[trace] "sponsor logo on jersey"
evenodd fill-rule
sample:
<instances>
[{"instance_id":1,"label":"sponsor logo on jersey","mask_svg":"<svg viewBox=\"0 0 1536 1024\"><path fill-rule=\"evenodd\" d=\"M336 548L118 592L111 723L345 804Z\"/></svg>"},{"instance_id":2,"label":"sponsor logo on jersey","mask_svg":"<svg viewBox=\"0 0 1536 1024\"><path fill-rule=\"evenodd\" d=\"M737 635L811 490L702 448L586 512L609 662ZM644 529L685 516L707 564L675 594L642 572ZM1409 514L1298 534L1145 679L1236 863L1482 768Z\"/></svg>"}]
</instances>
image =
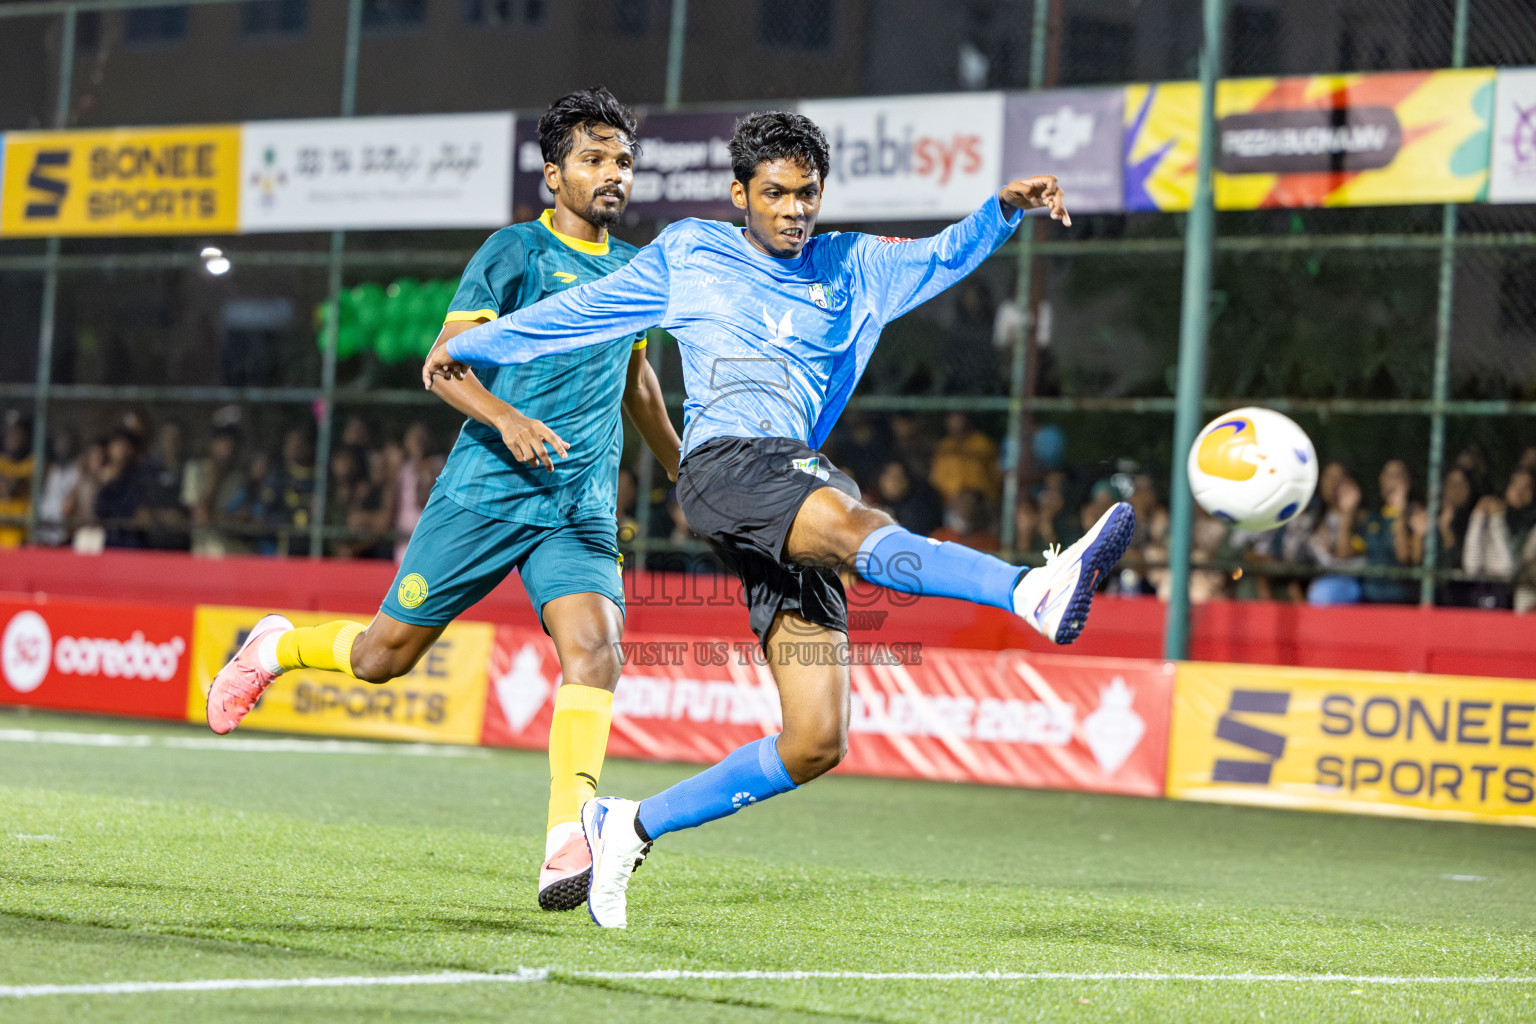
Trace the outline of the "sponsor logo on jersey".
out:
<instances>
[{"instance_id":1,"label":"sponsor logo on jersey","mask_svg":"<svg viewBox=\"0 0 1536 1024\"><path fill-rule=\"evenodd\" d=\"M815 477L823 481L829 480L830 474L828 470L820 466L818 457L793 459L793 467L802 472Z\"/></svg>"},{"instance_id":2,"label":"sponsor logo on jersey","mask_svg":"<svg viewBox=\"0 0 1536 1024\"><path fill-rule=\"evenodd\" d=\"M808 289L810 298L815 305L824 310L829 308L832 295L830 287L821 283L810 284Z\"/></svg>"}]
</instances>

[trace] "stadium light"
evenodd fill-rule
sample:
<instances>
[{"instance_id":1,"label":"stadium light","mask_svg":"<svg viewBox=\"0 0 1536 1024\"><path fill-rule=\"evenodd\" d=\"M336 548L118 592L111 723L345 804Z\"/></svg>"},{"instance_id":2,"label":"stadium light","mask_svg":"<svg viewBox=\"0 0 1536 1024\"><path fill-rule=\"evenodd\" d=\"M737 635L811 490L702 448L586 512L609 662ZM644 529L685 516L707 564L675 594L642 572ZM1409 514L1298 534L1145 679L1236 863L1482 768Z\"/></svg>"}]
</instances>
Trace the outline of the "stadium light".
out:
<instances>
[{"instance_id":1,"label":"stadium light","mask_svg":"<svg viewBox=\"0 0 1536 1024\"><path fill-rule=\"evenodd\" d=\"M221 276L228 272L232 266L231 261L223 254L221 249L210 246L201 250L200 256L204 261L205 271L214 276Z\"/></svg>"}]
</instances>

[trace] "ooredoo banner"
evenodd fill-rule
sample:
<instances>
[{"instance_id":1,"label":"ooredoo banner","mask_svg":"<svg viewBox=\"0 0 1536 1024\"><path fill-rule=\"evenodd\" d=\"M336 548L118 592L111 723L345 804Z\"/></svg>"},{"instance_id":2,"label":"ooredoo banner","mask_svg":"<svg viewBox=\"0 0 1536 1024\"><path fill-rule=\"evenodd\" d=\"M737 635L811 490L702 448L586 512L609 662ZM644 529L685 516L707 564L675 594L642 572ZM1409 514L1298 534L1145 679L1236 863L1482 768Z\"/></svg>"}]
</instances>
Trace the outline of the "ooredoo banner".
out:
<instances>
[{"instance_id":1,"label":"ooredoo banner","mask_svg":"<svg viewBox=\"0 0 1536 1024\"><path fill-rule=\"evenodd\" d=\"M1498 203L1536 203L1536 68L1522 69L1502 69L1498 72L1492 143L1490 201Z\"/></svg>"},{"instance_id":2,"label":"ooredoo banner","mask_svg":"<svg viewBox=\"0 0 1536 1024\"><path fill-rule=\"evenodd\" d=\"M1174 798L1245 804L1536 825L1536 682L1275 667L1184 663L1177 671L1167 793Z\"/></svg>"},{"instance_id":3,"label":"ooredoo banner","mask_svg":"<svg viewBox=\"0 0 1536 1024\"><path fill-rule=\"evenodd\" d=\"M191 609L97 602L0 600L0 703L140 717L182 718L185 707L193 622Z\"/></svg>"},{"instance_id":4,"label":"ooredoo banner","mask_svg":"<svg viewBox=\"0 0 1536 1024\"><path fill-rule=\"evenodd\" d=\"M1485 197L1488 184L1489 133L1493 109L1494 71L1485 69L1223 80L1216 91L1217 141L1216 205L1224 210L1469 202ZM1126 86L1124 95L1125 209L1133 211L1188 210L1194 192L1199 130L1199 89L1194 82Z\"/></svg>"},{"instance_id":5,"label":"ooredoo banner","mask_svg":"<svg viewBox=\"0 0 1536 1024\"><path fill-rule=\"evenodd\" d=\"M822 222L957 218L972 212L988 194L999 188L1003 177L1002 149L1004 98L1002 93L954 94L801 101L799 111L817 123L828 139L830 166L820 216Z\"/></svg>"},{"instance_id":6,"label":"ooredoo banner","mask_svg":"<svg viewBox=\"0 0 1536 1024\"><path fill-rule=\"evenodd\" d=\"M511 220L513 114L490 113L255 122L244 124L241 172L240 231L244 232L471 227L503 227Z\"/></svg>"},{"instance_id":7,"label":"ooredoo banner","mask_svg":"<svg viewBox=\"0 0 1536 1024\"><path fill-rule=\"evenodd\" d=\"M735 122L744 110L687 113L641 112L637 131L639 145L627 215L631 220L672 220L690 217L729 220L740 218L730 199L730 184L733 179L729 145ZM531 131L518 145L514 196L517 220L533 219L554 202L543 180L544 161L537 139Z\"/></svg>"},{"instance_id":8,"label":"ooredoo banner","mask_svg":"<svg viewBox=\"0 0 1536 1024\"><path fill-rule=\"evenodd\" d=\"M832 650L823 645L794 645L789 657L846 659L850 664L852 699L849 753L840 770L856 774L1159 796L1163 791L1173 666L1155 662L931 649L916 644L863 642ZM756 641L632 635L624 640L625 666L616 692L609 750L614 756L703 763L718 760L737 746L780 730L778 694ZM547 742L560 668L549 638L535 631L499 626L492 654L483 743L543 750Z\"/></svg>"},{"instance_id":9,"label":"ooredoo banner","mask_svg":"<svg viewBox=\"0 0 1536 1024\"><path fill-rule=\"evenodd\" d=\"M1080 213L1113 212L1122 209L1122 125L1123 91L1118 89L1068 90L1009 94L1006 98L1004 139L1005 151L1004 177L1044 174L1054 175L1060 183L1069 209Z\"/></svg>"},{"instance_id":10,"label":"ooredoo banner","mask_svg":"<svg viewBox=\"0 0 1536 1024\"><path fill-rule=\"evenodd\" d=\"M281 674L242 723L241 728L416 741L471 744L478 742L485 705L486 668L494 627L483 623L457 622L450 625L409 674L380 686L332 672L301 669ZM194 722L206 722L206 696L213 678L241 646L253 625L268 611L251 608L200 606L197 610L190 685L182 685L179 714ZM310 612L282 612L297 626L308 626L351 616Z\"/></svg>"}]
</instances>

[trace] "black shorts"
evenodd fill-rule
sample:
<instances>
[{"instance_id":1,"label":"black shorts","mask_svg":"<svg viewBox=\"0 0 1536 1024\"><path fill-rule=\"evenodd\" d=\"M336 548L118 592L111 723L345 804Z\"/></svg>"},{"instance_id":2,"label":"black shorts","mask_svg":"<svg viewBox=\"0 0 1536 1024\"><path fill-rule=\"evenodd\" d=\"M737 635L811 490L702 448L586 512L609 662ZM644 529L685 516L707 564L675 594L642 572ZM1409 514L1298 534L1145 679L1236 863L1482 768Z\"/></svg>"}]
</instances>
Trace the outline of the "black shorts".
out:
<instances>
[{"instance_id":1,"label":"black shorts","mask_svg":"<svg viewBox=\"0 0 1536 1024\"><path fill-rule=\"evenodd\" d=\"M834 487L858 499L858 485L821 454L795 439L775 438L713 438L690 452L680 466L677 491L680 507L691 529L709 542L721 559L742 581L749 609L750 627L766 647L768 633L779 612L792 612L815 624L847 633L846 595L839 575L832 570L788 565L783 562L783 545L795 517L807 497L822 487Z\"/></svg>"}]
</instances>

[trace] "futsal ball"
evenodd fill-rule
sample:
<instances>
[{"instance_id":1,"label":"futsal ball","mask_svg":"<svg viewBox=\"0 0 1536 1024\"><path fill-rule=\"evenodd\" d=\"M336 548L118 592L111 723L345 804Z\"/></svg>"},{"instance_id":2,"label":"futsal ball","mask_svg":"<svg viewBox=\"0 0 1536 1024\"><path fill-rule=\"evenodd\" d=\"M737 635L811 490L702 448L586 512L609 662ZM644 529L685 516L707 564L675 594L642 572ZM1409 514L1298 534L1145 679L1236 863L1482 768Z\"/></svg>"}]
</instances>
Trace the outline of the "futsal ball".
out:
<instances>
[{"instance_id":1,"label":"futsal ball","mask_svg":"<svg viewBox=\"0 0 1536 1024\"><path fill-rule=\"evenodd\" d=\"M1317 455L1307 434L1288 417L1269 409L1250 407L1237 409L1210 422L1198 435L1188 455L1189 480L1195 499L1209 514L1247 530L1260 531L1276 528L1294 517L1310 500L1318 479Z\"/></svg>"}]
</instances>

